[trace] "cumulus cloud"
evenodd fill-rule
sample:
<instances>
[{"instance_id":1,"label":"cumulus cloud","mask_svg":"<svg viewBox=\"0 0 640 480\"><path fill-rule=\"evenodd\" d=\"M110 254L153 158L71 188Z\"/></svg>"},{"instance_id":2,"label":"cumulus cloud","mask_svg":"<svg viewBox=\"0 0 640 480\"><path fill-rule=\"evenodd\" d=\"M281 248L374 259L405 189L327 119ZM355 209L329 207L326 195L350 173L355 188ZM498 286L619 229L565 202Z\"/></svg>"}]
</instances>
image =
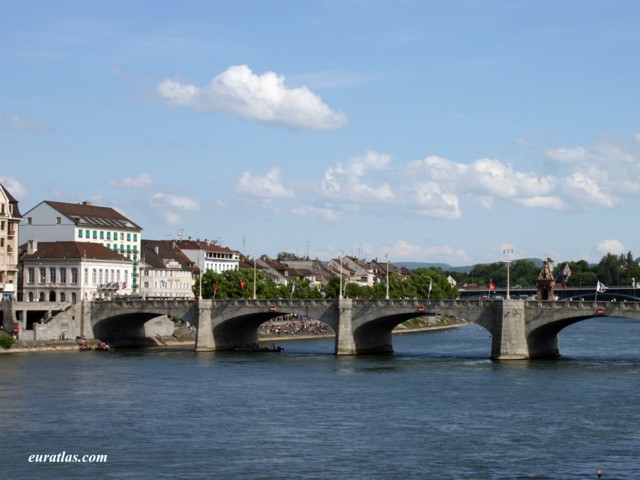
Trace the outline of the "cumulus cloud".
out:
<instances>
[{"instance_id":1,"label":"cumulus cloud","mask_svg":"<svg viewBox=\"0 0 640 480\"><path fill-rule=\"evenodd\" d=\"M619 241L614 239L606 239L601 241L596 244L596 250L601 253L606 254L610 253L618 255L625 252L625 248L623 244Z\"/></svg>"},{"instance_id":2,"label":"cumulus cloud","mask_svg":"<svg viewBox=\"0 0 640 480\"><path fill-rule=\"evenodd\" d=\"M162 193L156 193L153 197L154 205L168 207L186 212L194 212L200 210L200 205L198 201L185 197Z\"/></svg>"},{"instance_id":3,"label":"cumulus cloud","mask_svg":"<svg viewBox=\"0 0 640 480\"><path fill-rule=\"evenodd\" d=\"M153 183L152 176L148 173L143 173L135 177L127 176L114 179L109 182L109 185L116 187L120 187L136 189L150 187Z\"/></svg>"},{"instance_id":4,"label":"cumulus cloud","mask_svg":"<svg viewBox=\"0 0 640 480\"><path fill-rule=\"evenodd\" d=\"M207 112L223 112L266 123L282 125L300 129L317 130L333 130L346 126L347 116L343 113L333 111L321 98L306 87L290 88L286 86L284 76L271 72L266 72L260 75L255 75L247 65L230 66L230 68L213 78L209 85L201 87L186 83L180 79L166 79L157 86L156 91L162 100L172 105L188 107Z\"/></svg>"},{"instance_id":5,"label":"cumulus cloud","mask_svg":"<svg viewBox=\"0 0 640 480\"><path fill-rule=\"evenodd\" d=\"M281 174L281 169L277 167L273 167L265 176L260 176L254 175L250 172L246 171L242 173L236 185L236 192L244 196L266 198L264 199L294 197L293 190L284 187L280 178Z\"/></svg>"},{"instance_id":6,"label":"cumulus cloud","mask_svg":"<svg viewBox=\"0 0 640 480\"><path fill-rule=\"evenodd\" d=\"M200 205L198 201L183 196L179 196L160 192L153 195L152 200L152 206L161 211L164 219L167 224L173 226L179 226L184 224L184 216L192 214L196 212L200 209Z\"/></svg>"},{"instance_id":7,"label":"cumulus cloud","mask_svg":"<svg viewBox=\"0 0 640 480\"><path fill-rule=\"evenodd\" d=\"M18 200L26 196L26 189L19 180L13 177L0 175L0 182L4 187L12 196Z\"/></svg>"},{"instance_id":8,"label":"cumulus cloud","mask_svg":"<svg viewBox=\"0 0 640 480\"><path fill-rule=\"evenodd\" d=\"M300 206L292 209L292 213L298 216L304 217L319 218L329 223L338 223L341 219L341 214L334 209L330 207Z\"/></svg>"},{"instance_id":9,"label":"cumulus cloud","mask_svg":"<svg viewBox=\"0 0 640 480\"><path fill-rule=\"evenodd\" d=\"M366 184L363 179L369 171L384 170L391 160L391 156L371 151L362 156L350 158L346 163L337 163L335 167L328 168L325 172L321 186L322 194L333 199L367 202L385 202L393 200L395 196L387 182L381 182L377 185Z\"/></svg>"},{"instance_id":10,"label":"cumulus cloud","mask_svg":"<svg viewBox=\"0 0 640 480\"><path fill-rule=\"evenodd\" d=\"M468 164L453 161L437 156L429 156L422 160L411 162L408 166L406 179L408 183L404 188L411 199L421 206L424 214L440 218L456 219L461 217L459 197L464 196L477 200L484 208L491 208L495 199L509 200L527 207L562 209L565 205L554 193L558 180L552 176L540 176L534 173L517 171L513 166L495 159L482 158Z\"/></svg>"}]
</instances>

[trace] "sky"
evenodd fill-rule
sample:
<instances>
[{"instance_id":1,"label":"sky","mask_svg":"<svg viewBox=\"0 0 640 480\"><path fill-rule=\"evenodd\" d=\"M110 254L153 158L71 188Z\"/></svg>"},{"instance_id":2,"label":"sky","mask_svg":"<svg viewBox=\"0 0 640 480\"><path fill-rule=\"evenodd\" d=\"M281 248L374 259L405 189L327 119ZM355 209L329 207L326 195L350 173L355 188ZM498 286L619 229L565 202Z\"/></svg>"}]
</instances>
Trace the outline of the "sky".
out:
<instances>
[{"instance_id":1,"label":"sky","mask_svg":"<svg viewBox=\"0 0 640 480\"><path fill-rule=\"evenodd\" d=\"M208 239L251 256L288 252L326 260L342 254L394 262L439 262L455 266L529 258L599 261L606 253L640 255L637 216L640 194L640 3L635 0L483 0L290 0L72 1L25 0L0 2L0 181L18 201L23 214L45 200L114 207L143 228L143 239Z\"/></svg>"}]
</instances>

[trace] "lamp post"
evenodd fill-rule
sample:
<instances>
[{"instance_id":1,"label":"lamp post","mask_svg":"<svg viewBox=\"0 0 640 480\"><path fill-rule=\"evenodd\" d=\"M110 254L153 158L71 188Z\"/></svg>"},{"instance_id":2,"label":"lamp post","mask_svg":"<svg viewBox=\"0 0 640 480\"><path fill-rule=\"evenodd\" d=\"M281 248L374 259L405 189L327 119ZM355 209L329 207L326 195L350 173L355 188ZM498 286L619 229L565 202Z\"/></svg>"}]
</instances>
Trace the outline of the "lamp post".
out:
<instances>
[{"instance_id":1,"label":"lamp post","mask_svg":"<svg viewBox=\"0 0 640 480\"><path fill-rule=\"evenodd\" d=\"M253 278L253 300L256 300L257 296L256 295L256 277L257 279L256 270L256 259L254 255L254 259Z\"/></svg>"},{"instance_id":2,"label":"lamp post","mask_svg":"<svg viewBox=\"0 0 640 480\"><path fill-rule=\"evenodd\" d=\"M506 299L510 301L510 255L514 253L514 249L512 248L504 248L503 253L507 255L507 282Z\"/></svg>"},{"instance_id":3,"label":"lamp post","mask_svg":"<svg viewBox=\"0 0 640 480\"><path fill-rule=\"evenodd\" d=\"M388 254L385 254L387 266L386 264L386 300L389 300L389 265Z\"/></svg>"},{"instance_id":4,"label":"lamp post","mask_svg":"<svg viewBox=\"0 0 640 480\"><path fill-rule=\"evenodd\" d=\"M339 288L339 299L342 299L342 278L343 272L342 261L342 257L343 253L341 250L340 255L340 269Z\"/></svg>"}]
</instances>

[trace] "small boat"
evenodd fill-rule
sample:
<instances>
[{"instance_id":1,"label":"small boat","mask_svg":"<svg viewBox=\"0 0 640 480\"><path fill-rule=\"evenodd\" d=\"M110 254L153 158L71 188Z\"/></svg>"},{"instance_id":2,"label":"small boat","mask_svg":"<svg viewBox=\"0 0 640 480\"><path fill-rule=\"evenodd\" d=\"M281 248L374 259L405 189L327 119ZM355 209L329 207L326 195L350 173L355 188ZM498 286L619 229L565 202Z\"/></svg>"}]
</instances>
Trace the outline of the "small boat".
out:
<instances>
[{"instance_id":1,"label":"small boat","mask_svg":"<svg viewBox=\"0 0 640 480\"><path fill-rule=\"evenodd\" d=\"M104 342L100 341L95 348L95 350L102 351L108 351L110 350L110 346Z\"/></svg>"},{"instance_id":2,"label":"small boat","mask_svg":"<svg viewBox=\"0 0 640 480\"><path fill-rule=\"evenodd\" d=\"M85 343L81 343L79 346L79 350L82 351L88 351L92 350L91 346L89 344Z\"/></svg>"}]
</instances>

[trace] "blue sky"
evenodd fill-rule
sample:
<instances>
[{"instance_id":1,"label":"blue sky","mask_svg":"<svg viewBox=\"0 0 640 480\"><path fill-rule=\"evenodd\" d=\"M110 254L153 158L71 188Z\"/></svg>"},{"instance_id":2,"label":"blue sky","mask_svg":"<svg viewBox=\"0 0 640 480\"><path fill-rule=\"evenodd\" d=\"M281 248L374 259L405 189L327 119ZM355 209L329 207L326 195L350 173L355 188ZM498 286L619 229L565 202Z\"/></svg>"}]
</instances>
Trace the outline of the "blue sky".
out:
<instances>
[{"instance_id":1,"label":"blue sky","mask_svg":"<svg viewBox=\"0 0 640 480\"><path fill-rule=\"evenodd\" d=\"M93 203L116 208L142 226L145 239L206 238L251 255L276 255L280 250L325 259L344 254L401 261L445 262L455 266L505 260L504 249L513 249L512 259L549 256L555 260L599 260L605 253L640 253L636 215L640 190L640 28L640 1L460 1L362 0L288 1L25 1L0 3L0 46L2 85L0 92L0 180L19 201L23 213L44 200Z\"/></svg>"}]
</instances>

